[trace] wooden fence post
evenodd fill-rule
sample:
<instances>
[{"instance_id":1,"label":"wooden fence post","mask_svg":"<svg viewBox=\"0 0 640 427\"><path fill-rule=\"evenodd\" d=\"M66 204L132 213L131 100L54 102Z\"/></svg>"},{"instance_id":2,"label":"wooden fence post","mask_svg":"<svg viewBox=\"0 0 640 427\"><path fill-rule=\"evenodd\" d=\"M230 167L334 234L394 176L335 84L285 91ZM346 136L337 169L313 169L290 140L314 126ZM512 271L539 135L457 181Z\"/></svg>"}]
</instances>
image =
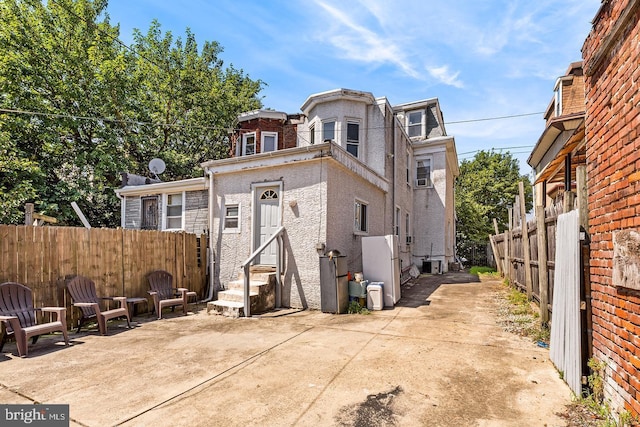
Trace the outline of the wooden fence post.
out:
<instances>
[{"instance_id":1,"label":"wooden fence post","mask_svg":"<svg viewBox=\"0 0 640 427\"><path fill-rule=\"evenodd\" d=\"M514 225L513 216L513 207L508 207L509 225L509 229L507 234L508 244L508 251L505 256L506 262L506 267L507 275L511 284L514 284L513 264L512 260L513 256L513 249L514 245L513 238L513 229Z\"/></svg>"},{"instance_id":2,"label":"wooden fence post","mask_svg":"<svg viewBox=\"0 0 640 427\"><path fill-rule=\"evenodd\" d=\"M531 265L530 246L528 232L528 228L526 216L526 207L523 181L519 181L519 199L521 222L523 248L525 275L525 283L528 301L532 299L532 280Z\"/></svg>"},{"instance_id":3,"label":"wooden fence post","mask_svg":"<svg viewBox=\"0 0 640 427\"><path fill-rule=\"evenodd\" d=\"M590 260L589 249L587 248L583 251L584 269L584 293L586 316L587 350L587 357L591 358L593 354L593 329L590 280ZM588 206L587 179L586 166L582 165L576 167L577 193L579 215L579 222L581 227L589 234L589 230L588 215L589 217Z\"/></svg>"},{"instance_id":4,"label":"wooden fence post","mask_svg":"<svg viewBox=\"0 0 640 427\"><path fill-rule=\"evenodd\" d=\"M547 263L548 259L547 233L545 219L545 211L544 206L540 205L535 208L536 215L538 248L539 287L540 297L540 313L542 324L545 325L549 323L548 296L549 292L548 269Z\"/></svg>"},{"instance_id":5,"label":"wooden fence post","mask_svg":"<svg viewBox=\"0 0 640 427\"><path fill-rule=\"evenodd\" d=\"M495 261L496 261L496 265L498 272L501 276L503 276L503 272L501 263L501 259L498 251L498 247L494 239L494 236L490 235L489 234L489 238Z\"/></svg>"},{"instance_id":6,"label":"wooden fence post","mask_svg":"<svg viewBox=\"0 0 640 427\"><path fill-rule=\"evenodd\" d=\"M32 203L26 203L25 206L25 220L24 224L28 226L33 224L34 204Z\"/></svg>"}]
</instances>

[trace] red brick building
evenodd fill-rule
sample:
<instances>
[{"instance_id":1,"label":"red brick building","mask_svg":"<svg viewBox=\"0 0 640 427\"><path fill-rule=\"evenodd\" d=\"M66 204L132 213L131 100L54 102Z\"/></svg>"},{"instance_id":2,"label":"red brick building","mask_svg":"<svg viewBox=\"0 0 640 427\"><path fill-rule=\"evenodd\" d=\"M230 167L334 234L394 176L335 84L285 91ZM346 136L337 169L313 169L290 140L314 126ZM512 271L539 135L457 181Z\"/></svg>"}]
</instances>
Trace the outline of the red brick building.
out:
<instances>
[{"instance_id":1,"label":"red brick building","mask_svg":"<svg viewBox=\"0 0 640 427\"><path fill-rule=\"evenodd\" d=\"M640 128L640 0L604 0L593 21L593 27L583 46L583 63L585 76L587 144L586 148L589 201L589 231L591 239L590 277L593 317L593 353L596 358L606 363L605 398L610 401L612 409L619 411L627 410L636 415L640 412L640 141L638 133Z\"/></svg>"}]
</instances>

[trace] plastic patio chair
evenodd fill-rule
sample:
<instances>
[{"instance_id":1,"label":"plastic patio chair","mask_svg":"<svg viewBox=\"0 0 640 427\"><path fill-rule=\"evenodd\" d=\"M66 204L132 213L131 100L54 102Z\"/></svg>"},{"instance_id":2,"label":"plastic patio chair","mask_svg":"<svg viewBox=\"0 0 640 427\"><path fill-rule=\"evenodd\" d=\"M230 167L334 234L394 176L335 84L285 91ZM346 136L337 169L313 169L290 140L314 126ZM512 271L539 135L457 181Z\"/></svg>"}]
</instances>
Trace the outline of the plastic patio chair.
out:
<instances>
[{"instance_id":1,"label":"plastic patio chair","mask_svg":"<svg viewBox=\"0 0 640 427\"><path fill-rule=\"evenodd\" d=\"M50 307L34 308L31 289L19 283L13 282L0 283L0 320L5 323L4 333L0 342L0 352L9 337L14 336L16 341L19 357L26 357L28 353L28 339L32 338L32 345L36 343L40 335L61 331L63 335L65 344L69 345L66 320L66 307ZM57 319L44 323L37 323L36 312L46 312L55 314Z\"/></svg>"}]
</instances>

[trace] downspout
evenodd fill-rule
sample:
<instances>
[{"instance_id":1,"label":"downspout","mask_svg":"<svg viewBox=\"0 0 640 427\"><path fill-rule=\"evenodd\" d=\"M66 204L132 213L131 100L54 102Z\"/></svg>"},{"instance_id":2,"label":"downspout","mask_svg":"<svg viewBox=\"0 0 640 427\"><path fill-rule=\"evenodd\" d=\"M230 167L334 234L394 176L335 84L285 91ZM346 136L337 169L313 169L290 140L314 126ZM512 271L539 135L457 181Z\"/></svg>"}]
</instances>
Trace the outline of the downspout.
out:
<instances>
[{"instance_id":1,"label":"downspout","mask_svg":"<svg viewBox=\"0 0 640 427\"><path fill-rule=\"evenodd\" d=\"M201 302L205 303L213 300L215 296L214 293L214 283L215 263L211 237L214 224L213 223L213 202L214 196L213 173L212 169L205 169L209 179L208 200L208 258L207 256L209 267L209 286L207 298L206 298Z\"/></svg>"},{"instance_id":2,"label":"downspout","mask_svg":"<svg viewBox=\"0 0 640 427\"><path fill-rule=\"evenodd\" d=\"M392 132L392 154L391 158L392 162L392 169L393 173L392 180L392 200L391 213L392 221L391 234L395 236L395 227L400 225L395 223L396 219L396 207L395 203L396 195L396 161L395 157L396 151L396 139L395 135L396 125L396 113L392 111L392 116L391 114L392 122L391 130ZM400 237L398 234L398 240Z\"/></svg>"},{"instance_id":3,"label":"downspout","mask_svg":"<svg viewBox=\"0 0 640 427\"><path fill-rule=\"evenodd\" d=\"M121 228L125 228L125 222L126 202L126 197L121 196L116 190L115 193L118 199L120 199L121 203Z\"/></svg>"}]
</instances>

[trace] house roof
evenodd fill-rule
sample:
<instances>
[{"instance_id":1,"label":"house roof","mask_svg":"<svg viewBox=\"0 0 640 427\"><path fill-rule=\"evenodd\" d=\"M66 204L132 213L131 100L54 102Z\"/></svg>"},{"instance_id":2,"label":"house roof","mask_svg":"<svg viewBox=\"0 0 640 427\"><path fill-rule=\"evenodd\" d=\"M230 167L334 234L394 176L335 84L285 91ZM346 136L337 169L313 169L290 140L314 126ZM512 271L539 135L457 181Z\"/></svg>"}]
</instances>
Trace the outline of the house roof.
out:
<instances>
[{"instance_id":1,"label":"house roof","mask_svg":"<svg viewBox=\"0 0 640 427\"><path fill-rule=\"evenodd\" d=\"M238 122L242 122L261 118L265 119L284 120L288 117L286 113L272 110L265 110L261 109L259 110L255 110L239 114L237 118Z\"/></svg>"},{"instance_id":2,"label":"house roof","mask_svg":"<svg viewBox=\"0 0 640 427\"><path fill-rule=\"evenodd\" d=\"M527 163L535 169L538 170L546 154L553 147L558 153L562 147L557 147L557 140L559 135L565 131L573 131L579 127L584 121L585 116L585 112L580 112L552 118L549 122L543 133L537 142L528 159Z\"/></svg>"},{"instance_id":3,"label":"house roof","mask_svg":"<svg viewBox=\"0 0 640 427\"><path fill-rule=\"evenodd\" d=\"M368 92L341 88L310 95L300 108L305 113L314 108L318 104L340 100L348 100L373 104L376 100L371 92Z\"/></svg>"},{"instance_id":4,"label":"house roof","mask_svg":"<svg viewBox=\"0 0 640 427\"><path fill-rule=\"evenodd\" d=\"M156 183L143 185L131 185L114 190L118 196L132 196L148 194L159 194L180 191L193 191L204 190L208 188L208 180L204 177Z\"/></svg>"}]
</instances>

